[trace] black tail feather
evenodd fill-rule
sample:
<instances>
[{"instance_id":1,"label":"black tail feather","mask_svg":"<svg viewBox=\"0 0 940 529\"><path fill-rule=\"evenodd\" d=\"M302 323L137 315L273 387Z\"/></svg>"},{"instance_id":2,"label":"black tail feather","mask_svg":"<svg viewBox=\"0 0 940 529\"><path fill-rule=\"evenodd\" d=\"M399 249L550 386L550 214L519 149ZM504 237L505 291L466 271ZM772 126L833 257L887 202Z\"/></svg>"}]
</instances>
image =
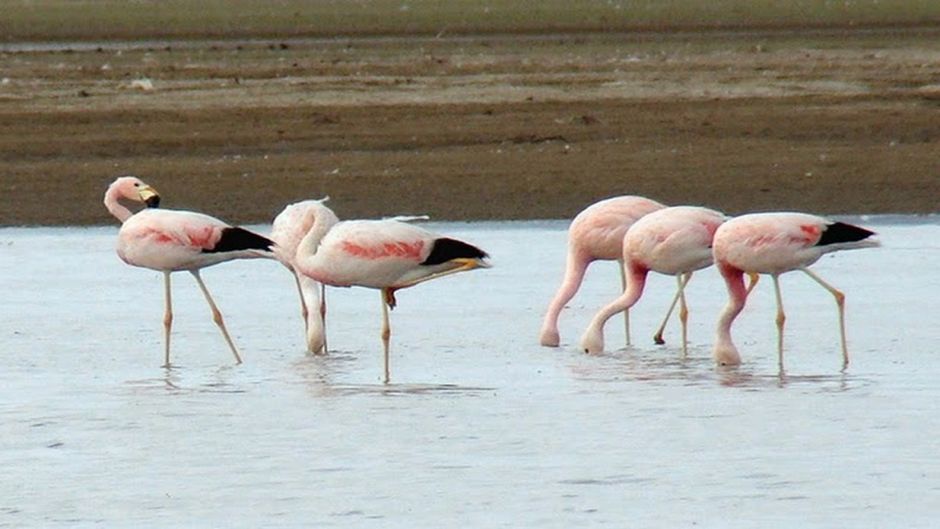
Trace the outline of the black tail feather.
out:
<instances>
[{"instance_id":1,"label":"black tail feather","mask_svg":"<svg viewBox=\"0 0 940 529\"><path fill-rule=\"evenodd\" d=\"M840 222L834 222L826 227L816 245L822 246L839 243L857 242L866 239L875 234L872 231L853 225Z\"/></svg>"},{"instance_id":2,"label":"black tail feather","mask_svg":"<svg viewBox=\"0 0 940 529\"><path fill-rule=\"evenodd\" d=\"M218 253L245 250L252 250L273 251L274 242L260 235L239 227L230 227L222 230L222 235L217 244L211 249L203 250L203 253Z\"/></svg>"},{"instance_id":3,"label":"black tail feather","mask_svg":"<svg viewBox=\"0 0 940 529\"><path fill-rule=\"evenodd\" d=\"M425 265L435 265L444 263L453 259L461 258L480 259L488 257L487 253L477 247L461 241L449 238L439 238L434 241L432 249L425 261L420 264Z\"/></svg>"}]
</instances>

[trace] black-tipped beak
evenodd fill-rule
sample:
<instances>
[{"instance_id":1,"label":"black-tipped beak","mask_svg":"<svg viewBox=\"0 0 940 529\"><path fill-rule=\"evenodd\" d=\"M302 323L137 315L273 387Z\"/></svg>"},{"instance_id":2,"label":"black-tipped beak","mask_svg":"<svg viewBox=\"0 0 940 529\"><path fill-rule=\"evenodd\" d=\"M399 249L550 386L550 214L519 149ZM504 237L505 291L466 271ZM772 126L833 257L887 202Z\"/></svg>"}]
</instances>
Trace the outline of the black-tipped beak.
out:
<instances>
[{"instance_id":1,"label":"black-tipped beak","mask_svg":"<svg viewBox=\"0 0 940 529\"><path fill-rule=\"evenodd\" d=\"M160 195L153 195L145 199L145 203L148 208L158 208L160 203Z\"/></svg>"}]
</instances>

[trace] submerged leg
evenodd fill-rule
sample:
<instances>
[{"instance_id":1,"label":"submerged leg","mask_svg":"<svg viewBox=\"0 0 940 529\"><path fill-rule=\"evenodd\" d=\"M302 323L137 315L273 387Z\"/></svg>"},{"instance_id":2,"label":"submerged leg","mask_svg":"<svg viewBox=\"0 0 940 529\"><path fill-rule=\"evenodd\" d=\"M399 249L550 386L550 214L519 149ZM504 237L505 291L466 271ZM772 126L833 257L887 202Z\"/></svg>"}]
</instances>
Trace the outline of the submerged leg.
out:
<instances>
[{"instance_id":1,"label":"submerged leg","mask_svg":"<svg viewBox=\"0 0 940 529\"><path fill-rule=\"evenodd\" d=\"M389 319L389 299L393 299L393 293L387 289L382 289L381 293L383 322L382 327L381 336L383 344L384 362L384 376L383 383L388 384L390 380L389 355L390 328Z\"/></svg>"},{"instance_id":2,"label":"submerged leg","mask_svg":"<svg viewBox=\"0 0 940 529\"><path fill-rule=\"evenodd\" d=\"M165 270L164 274L165 280L165 312L163 320L165 343L165 362L163 367L170 368L170 343L171 329L173 317L172 311L171 284L170 276L171 272Z\"/></svg>"},{"instance_id":3,"label":"submerged leg","mask_svg":"<svg viewBox=\"0 0 940 529\"><path fill-rule=\"evenodd\" d=\"M772 274L772 278L774 282L775 293L777 306L776 324L778 329L778 364L781 371L783 370L783 335L784 325L786 318L783 306L778 274Z\"/></svg>"},{"instance_id":4,"label":"submerged leg","mask_svg":"<svg viewBox=\"0 0 940 529\"><path fill-rule=\"evenodd\" d=\"M225 326L222 315L217 307L203 281L198 270L192 270L191 272L195 278L201 289L212 312L213 320L219 328L222 333L232 352L235 357L237 364L243 363L236 347L231 338Z\"/></svg>"},{"instance_id":5,"label":"submerged leg","mask_svg":"<svg viewBox=\"0 0 940 529\"><path fill-rule=\"evenodd\" d=\"M630 328L629 307L623 311L625 328L625 342L627 346L631 346ZM626 292L627 288L627 280L624 261L618 261L619 265L622 288L622 292Z\"/></svg>"},{"instance_id":6,"label":"submerged leg","mask_svg":"<svg viewBox=\"0 0 940 529\"><path fill-rule=\"evenodd\" d=\"M849 362L846 340L845 322L844 313L844 307L845 297L843 293L823 280L821 277L811 271L807 268L800 269L831 293L834 297L838 308L840 333L843 357L843 368L847 367Z\"/></svg>"}]
</instances>

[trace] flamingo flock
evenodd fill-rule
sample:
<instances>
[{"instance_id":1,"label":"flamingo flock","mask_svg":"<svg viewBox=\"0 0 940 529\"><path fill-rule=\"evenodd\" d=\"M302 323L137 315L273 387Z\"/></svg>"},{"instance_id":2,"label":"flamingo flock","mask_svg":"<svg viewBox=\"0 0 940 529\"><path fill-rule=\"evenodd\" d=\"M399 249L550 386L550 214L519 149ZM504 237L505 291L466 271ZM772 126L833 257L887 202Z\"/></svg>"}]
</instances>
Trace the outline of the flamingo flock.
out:
<instances>
[{"instance_id":1,"label":"flamingo flock","mask_svg":"<svg viewBox=\"0 0 940 529\"><path fill-rule=\"evenodd\" d=\"M411 222L425 217L396 217L379 220L340 220L321 198L289 204L273 221L269 238L201 213L160 208L161 197L155 189L135 176L118 177L106 190L103 204L121 222L116 251L126 264L164 272L164 366L170 367L170 340L173 317L170 277L174 271L190 272L203 294L213 318L238 365L243 360L201 275L201 269L231 260L261 258L278 260L293 275L299 298L306 350L314 354L327 354L325 287L361 287L379 290L382 319L380 335L384 359L383 382L390 382L389 354L391 331L389 311L397 306L396 292L434 279L489 266L488 253L473 244L431 232ZM730 331L762 273L772 277L777 305L777 347L779 368L783 369L783 334L785 317L778 276L798 269L832 294L837 304L843 367L848 365L844 311L845 295L808 268L823 255L840 250L879 246L871 230L804 213L756 213L731 218L718 211L696 206L668 206L641 196L622 196L605 199L586 208L573 219L568 231L567 264L562 282L546 310L538 341L547 348L560 346L558 320L566 304L576 295L589 265L596 260L618 260L621 278L621 293L596 313L579 341L579 349L591 354L604 351L604 326L610 318L623 311L627 346L630 342L629 311L642 296L649 271L676 277L676 293L662 323L652 339L659 345L670 315L678 302L682 353L687 354L689 309L684 291L694 272L715 264L725 282L729 302L718 318L712 355L717 365L733 366L742 363ZM126 205L137 204L138 212L132 212Z\"/></svg>"}]
</instances>

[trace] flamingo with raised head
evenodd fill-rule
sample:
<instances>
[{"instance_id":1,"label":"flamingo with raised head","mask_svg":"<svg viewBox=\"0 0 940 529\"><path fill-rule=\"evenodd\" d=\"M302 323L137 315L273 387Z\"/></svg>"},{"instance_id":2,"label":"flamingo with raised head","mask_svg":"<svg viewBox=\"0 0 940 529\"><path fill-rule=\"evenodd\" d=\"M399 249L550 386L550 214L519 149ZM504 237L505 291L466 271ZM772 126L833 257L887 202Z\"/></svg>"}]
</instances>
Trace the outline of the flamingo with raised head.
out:
<instances>
[{"instance_id":1,"label":"flamingo with raised head","mask_svg":"<svg viewBox=\"0 0 940 529\"><path fill-rule=\"evenodd\" d=\"M686 352L688 312L684 293L684 289L694 272L712 265L712 239L716 230L727 218L724 214L707 208L688 206L675 206L654 211L637 220L626 232L622 245L623 268L627 277L627 288L618 298L598 311L581 337L581 348L588 353L602 352L604 348L603 327L610 318L619 312L629 310L642 296L647 276L650 271L676 276L678 285L675 297L680 300L680 311L679 316L682 327L682 351Z\"/></svg>"},{"instance_id":2,"label":"flamingo with raised head","mask_svg":"<svg viewBox=\"0 0 940 529\"><path fill-rule=\"evenodd\" d=\"M390 380L389 361L389 342L391 334L388 309L396 306L395 291L437 278L477 268L489 268L486 252L470 244L454 239L440 236L422 228L397 219L344 221L333 225L322 224L315 220L296 250L295 270L323 284L340 287L360 286L380 290L383 322L381 334L384 358L384 383Z\"/></svg>"},{"instance_id":3,"label":"flamingo with raised head","mask_svg":"<svg viewBox=\"0 0 940 529\"><path fill-rule=\"evenodd\" d=\"M104 205L122 224L118 235L117 254L125 262L131 265L163 272L165 280L165 312L163 321L165 334L165 367L170 367L170 333L173 320L171 294L170 273L178 271L189 271L196 280L210 308L214 320L235 357L236 363L241 363L241 357L225 326L222 316L200 275L200 269L230 260L246 258L273 258L273 241L239 227L233 227L211 216L188 211L157 209L160 199L155 189L134 176L125 176L116 179L105 192ZM149 207L134 214L121 204L121 200L144 204Z\"/></svg>"},{"instance_id":4,"label":"flamingo with raised head","mask_svg":"<svg viewBox=\"0 0 940 529\"><path fill-rule=\"evenodd\" d=\"M318 200L306 200L288 205L275 218L272 225L271 238L279 247L278 255L280 260L294 275L300 299L301 313L305 326L305 337L308 351L314 353L327 352L326 328L326 305L324 285L296 271L294 264L298 246L303 238L316 222L328 228L340 221L333 211L324 204L329 197Z\"/></svg>"},{"instance_id":5,"label":"flamingo with raised head","mask_svg":"<svg viewBox=\"0 0 940 529\"><path fill-rule=\"evenodd\" d=\"M665 206L658 202L640 196L618 196L599 201L582 210L571 222L568 232L568 251L564 278L546 312L540 334L540 342L542 346L557 347L560 342L558 320L562 310L578 291L588 267L592 262L599 260L616 260L622 263L623 238L628 228L642 217ZM627 346L630 344L629 311L624 311ZM626 277L621 265L621 290L626 290ZM662 344L661 329L653 340Z\"/></svg>"},{"instance_id":6,"label":"flamingo with raised head","mask_svg":"<svg viewBox=\"0 0 940 529\"><path fill-rule=\"evenodd\" d=\"M726 222L715 234L713 252L716 264L725 281L729 295L729 302L719 318L713 356L720 365L738 365L741 361L739 353L732 340L731 325L744 308L747 297L742 278L744 273L770 274L773 279L777 306L776 324L778 331L778 366L783 370L783 332L785 316L779 282L779 275L799 269L832 294L838 307L839 325L843 357L843 369L849 361L846 339L844 315L844 294L807 268L827 253L841 250L879 246L879 242L873 238L874 232L854 225L833 221L823 217L802 213L778 212L742 215Z\"/></svg>"}]
</instances>

